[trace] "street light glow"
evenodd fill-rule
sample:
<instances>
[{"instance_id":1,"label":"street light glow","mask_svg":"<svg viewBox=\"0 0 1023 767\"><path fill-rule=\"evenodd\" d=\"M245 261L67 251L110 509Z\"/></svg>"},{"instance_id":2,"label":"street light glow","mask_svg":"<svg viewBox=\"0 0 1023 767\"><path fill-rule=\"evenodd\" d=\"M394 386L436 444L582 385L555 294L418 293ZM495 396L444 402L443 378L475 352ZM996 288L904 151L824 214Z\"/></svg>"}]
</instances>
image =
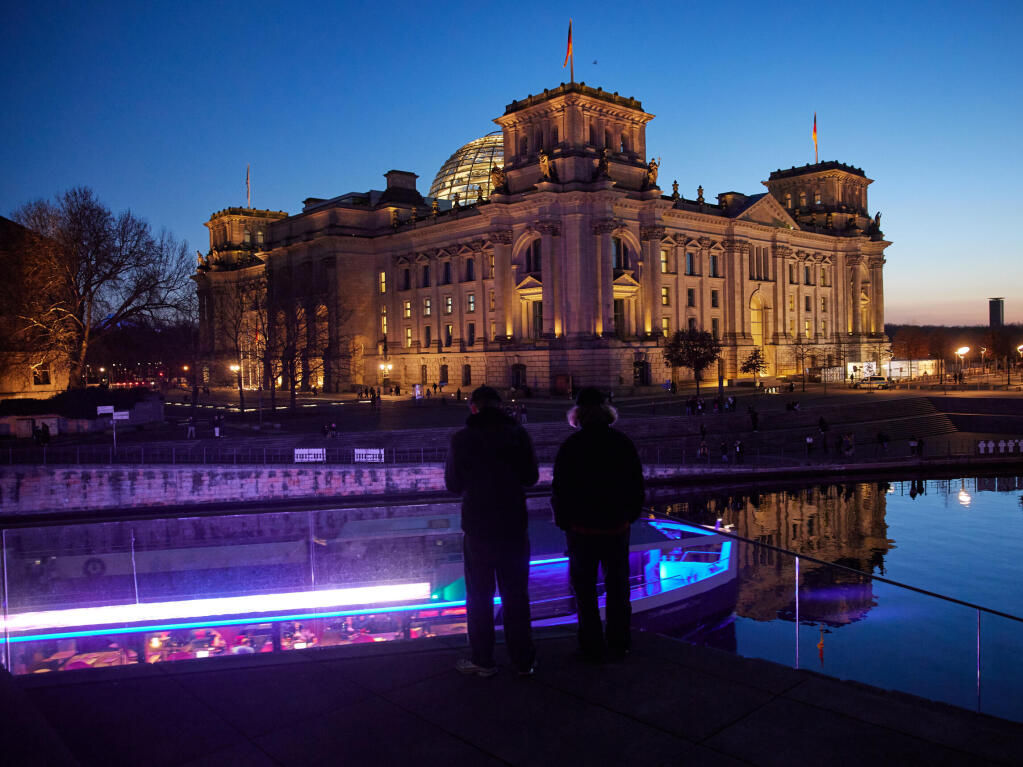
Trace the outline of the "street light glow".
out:
<instances>
[{"instance_id":1,"label":"street light glow","mask_svg":"<svg viewBox=\"0 0 1023 767\"><path fill-rule=\"evenodd\" d=\"M962 346L956 350L956 355L962 356L966 354L970 351L970 347L966 346Z\"/></svg>"}]
</instances>

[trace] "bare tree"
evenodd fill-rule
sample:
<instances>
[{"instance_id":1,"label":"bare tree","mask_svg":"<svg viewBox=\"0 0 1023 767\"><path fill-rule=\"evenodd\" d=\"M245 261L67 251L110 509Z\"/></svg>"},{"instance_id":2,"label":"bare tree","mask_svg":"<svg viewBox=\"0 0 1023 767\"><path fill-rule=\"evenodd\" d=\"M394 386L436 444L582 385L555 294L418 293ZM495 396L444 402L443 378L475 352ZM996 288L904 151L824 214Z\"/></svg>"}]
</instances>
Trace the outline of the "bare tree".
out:
<instances>
[{"instance_id":1,"label":"bare tree","mask_svg":"<svg viewBox=\"0 0 1023 767\"><path fill-rule=\"evenodd\" d=\"M28 203L14 213L16 220L37 234L25 254L26 264L19 289L22 299L17 316L27 334L32 334L42 349L65 356L70 366L69 388L85 385L85 362L92 339L125 322L162 319L187 300L191 267L186 246L164 231L154 236L147 222L126 211L115 216L87 187L70 189L53 201L40 200Z\"/></svg>"},{"instance_id":2,"label":"bare tree","mask_svg":"<svg viewBox=\"0 0 1023 767\"><path fill-rule=\"evenodd\" d=\"M238 390L240 411L244 413L244 384L243 375L253 366L261 367L261 344L259 339L261 322L260 314L264 312L266 293L263 276L256 278L237 272L231 275L234 279L224 281L217 289L217 336L223 348L233 361L232 365ZM262 369L258 374L262 380Z\"/></svg>"}]
</instances>

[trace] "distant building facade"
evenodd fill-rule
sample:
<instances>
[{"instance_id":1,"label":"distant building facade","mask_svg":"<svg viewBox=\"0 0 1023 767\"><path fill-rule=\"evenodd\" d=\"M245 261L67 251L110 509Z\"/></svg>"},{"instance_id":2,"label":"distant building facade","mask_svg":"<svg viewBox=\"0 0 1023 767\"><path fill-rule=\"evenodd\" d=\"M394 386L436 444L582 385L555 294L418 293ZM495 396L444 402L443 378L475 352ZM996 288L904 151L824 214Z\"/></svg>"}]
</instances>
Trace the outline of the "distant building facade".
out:
<instances>
[{"instance_id":1,"label":"distant building facade","mask_svg":"<svg viewBox=\"0 0 1023 767\"><path fill-rule=\"evenodd\" d=\"M19 275L25 264L31 238L39 238L35 233L8 219L0 216L0 279L4 283L0 292L0 399L13 398L47 398L67 389L70 369L67 355L41 347L27 330L27 324L18 318L18 289L23 283Z\"/></svg>"},{"instance_id":2,"label":"distant building facade","mask_svg":"<svg viewBox=\"0 0 1023 767\"><path fill-rule=\"evenodd\" d=\"M276 384L331 391L362 385L447 383L464 389L485 382L496 386L564 390L573 385L644 386L667 378L661 347L674 330L697 329L713 333L724 346L716 375L728 380L744 377L739 368L755 347L763 351L771 374L880 358L884 335L883 265L886 246L878 215L870 217L864 171L835 161L771 172L763 194L722 193L709 202L700 188L693 199L661 191L657 160L648 157L644 127L653 118L638 101L574 82L510 104L497 120L503 136L503 167L494 166L487 184L475 184L475 199L422 198L412 172L388 171L386 190L308 200L298 215L233 207L210 217L210 252L200 257L196 274L206 380L231 386L240 372L245 386ZM433 189L457 187L441 173Z\"/></svg>"},{"instance_id":3,"label":"distant building facade","mask_svg":"<svg viewBox=\"0 0 1023 767\"><path fill-rule=\"evenodd\" d=\"M1001 328L1004 324L1004 299L1000 297L989 298L989 326L992 328Z\"/></svg>"}]
</instances>

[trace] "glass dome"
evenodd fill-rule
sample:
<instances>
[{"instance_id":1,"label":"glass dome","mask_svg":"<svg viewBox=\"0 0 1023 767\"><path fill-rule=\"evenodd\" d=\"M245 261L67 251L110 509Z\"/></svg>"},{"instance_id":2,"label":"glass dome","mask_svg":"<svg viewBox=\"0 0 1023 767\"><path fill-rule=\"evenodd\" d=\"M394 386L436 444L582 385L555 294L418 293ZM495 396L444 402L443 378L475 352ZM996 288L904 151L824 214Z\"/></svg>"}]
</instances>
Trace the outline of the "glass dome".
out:
<instances>
[{"instance_id":1,"label":"glass dome","mask_svg":"<svg viewBox=\"0 0 1023 767\"><path fill-rule=\"evenodd\" d=\"M463 203L475 201L478 194L477 189L482 188L484 197L489 197L491 192L490 171L492 165L503 165L503 136L501 131L496 131L468 143L459 149L446 161L437 174L430 188L428 196L451 201L456 192Z\"/></svg>"}]
</instances>

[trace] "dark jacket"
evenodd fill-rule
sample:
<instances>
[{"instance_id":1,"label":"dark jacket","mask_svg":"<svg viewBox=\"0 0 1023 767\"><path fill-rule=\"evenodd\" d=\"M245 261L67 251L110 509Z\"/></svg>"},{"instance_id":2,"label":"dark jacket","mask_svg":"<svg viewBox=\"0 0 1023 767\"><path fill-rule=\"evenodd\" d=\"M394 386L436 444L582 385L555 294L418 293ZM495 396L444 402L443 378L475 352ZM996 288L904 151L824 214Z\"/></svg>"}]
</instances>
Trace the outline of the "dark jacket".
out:
<instances>
[{"instance_id":1,"label":"dark jacket","mask_svg":"<svg viewBox=\"0 0 1023 767\"><path fill-rule=\"evenodd\" d=\"M629 437L605 424L596 423L585 426L566 440L559 449L554 468L551 502L557 526L564 530L575 529L582 532L615 531L638 519L645 498L642 466L635 447Z\"/></svg>"},{"instance_id":2,"label":"dark jacket","mask_svg":"<svg viewBox=\"0 0 1023 767\"><path fill-rule=\"evenodd\" d=\"M467 419L466 426L452 436L445 469L445 482L448 490L462 496L462 530L467 534L487 538L513 537L526 534L527 516L524 488L536 484L539 476L536 456L528 433L511 418L495 408L487 407Z\"/></svg>"}]
</instances>

